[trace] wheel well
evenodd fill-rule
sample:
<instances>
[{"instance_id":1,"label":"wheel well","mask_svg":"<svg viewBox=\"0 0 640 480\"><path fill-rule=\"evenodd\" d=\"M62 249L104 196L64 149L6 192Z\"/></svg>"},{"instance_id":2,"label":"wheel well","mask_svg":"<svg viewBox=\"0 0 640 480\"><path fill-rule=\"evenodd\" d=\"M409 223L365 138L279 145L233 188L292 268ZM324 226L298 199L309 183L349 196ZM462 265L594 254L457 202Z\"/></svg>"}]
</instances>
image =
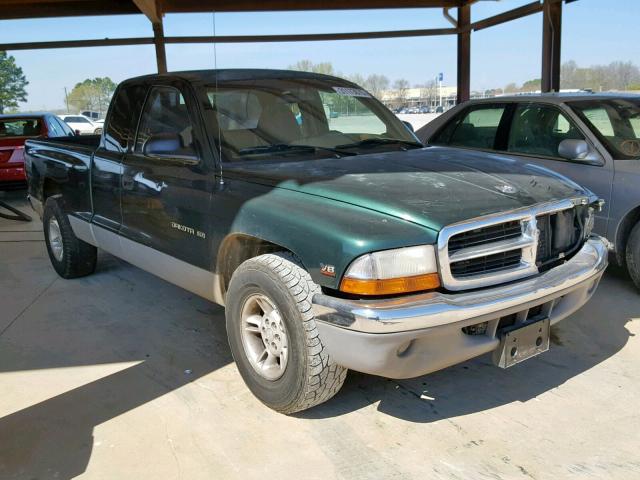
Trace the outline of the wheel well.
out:
<instances>
[{"instance_id":1,"label":"wheel well","mask_svg":"<svg viewBox=\"0 0 640 480\"><path fill-rule=\"evenodd\" d=\"M616 251L616 260L621 265L625 265L625 254L627 241L632 229L640 219L640 205L626 214L625 218L621 221L617 230L615 243Z\"/></svg>"},{"instance_id":2,"label":"wheel well","mask_svg":"<svg viewBox=\"0 0 640 480\"><path fill-rule=\"evenodd\" d=\"M217 260L217 268L216 270L220 277L221 294L225 295L231 278L236 269L245 261L251 258L268 253L287 251L293 254L289 249L268 241L252 236L241 234L236 234L228 237L224 240L218 251Z\"/></svg>"}]
</instances>

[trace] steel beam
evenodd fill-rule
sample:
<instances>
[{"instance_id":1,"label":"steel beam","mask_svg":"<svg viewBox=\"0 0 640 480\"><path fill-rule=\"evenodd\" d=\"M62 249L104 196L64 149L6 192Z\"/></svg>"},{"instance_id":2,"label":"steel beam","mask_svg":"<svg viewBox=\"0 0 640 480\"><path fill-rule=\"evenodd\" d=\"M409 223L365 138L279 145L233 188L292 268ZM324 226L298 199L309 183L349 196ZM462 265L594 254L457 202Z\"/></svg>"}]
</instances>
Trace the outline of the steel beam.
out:
<instances>
[{"instance_id":1,"label":"steel beam","mask_svg":"<svg viewBox=\"0 0 640 480\"><path fill-rule=\"evenodd\" d=\"M155 47L156 56L158 73L167 73L167 65L165 45L165 39L163 29L163 24L161 19L160 21L152 24L154 36L153 40Z\"/></svg>"},{"instance_id":2,"label":"steel beam","mask_svg":"<svg viewBox=\"0 0 640 480\"><path fill-rule=\"evenodd\" d=\"M162 37L162 44L226 43L258 43L343 40L414 37L457 34L457 29L453 28L437 29L389 31L347 33L273 35L208 36L192 36ZM0 51L70 48L105 46L143 45L156 44L155 29L153 37L115 38L62 41L34 42L28 42L0 44Z\"/></svg>"},{"instance_id":3,"label":"steel beam","mask_svg":"<svg viewBox=\"0 0 640 480\"><path fill-rule=\"evenodd\" d=\"M470 69L471 47L471 32L469 28L471 16L471 8L469 4L458 8L458 15L457 22L458 26L457 43L457 104L469 100L470 96Z\"/></svg>"},{"instance_id":4,"label":"steel beam","mask_svg":"<svg viewBox=\"0 0 640 480\"><path fill-rule=\"evenodd\" d=\"M558 92L560 89L561 46L562 5L562 0L544 0L543 8L542 47L541 91L545 92Z\"/></svg>"},{"instance_id":5,"label":"steel beam","mask_svg":"<svg viewBox=\"0 0 640 480\"><path fill-rule=\"evenodd\" d=\"M543 6L538 0L525 5L508 11L470 24L469 28L476 31L491 27L527 16L542 11Z\"/></svg>"}]
</instances>

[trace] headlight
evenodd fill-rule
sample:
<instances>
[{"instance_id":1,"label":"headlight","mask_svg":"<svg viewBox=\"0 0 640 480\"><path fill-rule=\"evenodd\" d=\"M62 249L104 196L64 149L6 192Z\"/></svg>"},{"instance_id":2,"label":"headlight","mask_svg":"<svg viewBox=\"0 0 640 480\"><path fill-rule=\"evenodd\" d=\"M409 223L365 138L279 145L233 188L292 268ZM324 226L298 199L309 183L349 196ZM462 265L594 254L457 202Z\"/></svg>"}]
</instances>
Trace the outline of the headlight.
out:
<instances>
[{"instance_id":1,"label":"headlight","mask_svg":"<svg viewBox=\"0 0 640 480\"><path fill-rule=\"evenodd\" d=\"M433 289L440 286L438 274L434 247L430 245L417 246L370 253L357 258L348 268L341 282L340 290L346 293L362 295L386 295L413 292Z\"/></svg>"}]
</instances>

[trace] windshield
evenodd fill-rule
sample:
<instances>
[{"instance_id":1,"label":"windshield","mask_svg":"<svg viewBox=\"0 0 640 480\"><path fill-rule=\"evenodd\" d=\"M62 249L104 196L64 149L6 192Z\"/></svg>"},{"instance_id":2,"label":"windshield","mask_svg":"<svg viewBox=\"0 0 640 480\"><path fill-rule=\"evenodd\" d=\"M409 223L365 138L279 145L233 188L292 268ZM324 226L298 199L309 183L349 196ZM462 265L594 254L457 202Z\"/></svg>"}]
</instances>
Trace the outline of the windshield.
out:
<instances>
[{"instance_id":1,"label":"windshield","mask_svg":"<svg viewBox=\"0 0 640 480\"><path fill-rule=\"evenodd\" d=\"M599 138L615 159L640 159L640 99L621 99L597 100L589 100L572 102L568 103L586 123L590 125Z\"/></svg>"},{"instance_id":2,"label":"windshield","mask_svg":"<svg viewBox=\"0 0 640 480\"><path fill-rule=\"evenodd\" d=\"M41 135L41 120L36 118L30 118L28 119L4 119L0 120L0 138L15 137L33 137Z\"/></svg>"},{"instance_id":3,"label":"windshield","mask_svg":"<svg viewBox=\"0 0 640 480\"><path fill-rule=\"evenodd\" d=\"M226 83L207 87L206 94L218 124L210 131L217 132L219 126L224 161L253 160L291 155L308 157L353 155L373 151L416 148L421 146L413 134L385 107L364 90L342 82L322 79L264 79Z\"/></svg>"}]
</instances>

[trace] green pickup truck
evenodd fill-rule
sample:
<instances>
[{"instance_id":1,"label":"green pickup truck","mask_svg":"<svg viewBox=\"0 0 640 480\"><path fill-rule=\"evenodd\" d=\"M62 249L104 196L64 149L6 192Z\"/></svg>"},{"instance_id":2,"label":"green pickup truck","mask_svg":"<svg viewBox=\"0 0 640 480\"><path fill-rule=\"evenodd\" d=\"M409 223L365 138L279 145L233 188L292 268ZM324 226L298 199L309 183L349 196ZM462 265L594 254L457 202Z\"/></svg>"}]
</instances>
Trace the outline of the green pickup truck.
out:
<instances>
[{"instance_id":1,"label":"green pickup truck","mask_svg":"<svg viewBox=\"0 0 640 480\"><path fill-rule=\"evenodd\" d=\"M126 80L117 87L101 135L27 140L25 149L30 201L42 217L47 248L54 269L65 279L93 273L98 247L183 288L226 307L227 336L240 373L251 391L267 406L284 413L298 412L330 399L341 388L348 369L393 378L416 377L492 351L494 363L505 368L548 350L550 325L570 315L590 299L607 265L608 242L591 233L594 216L602 204L591 192L550 171L507 156L452 148L422 147L409 127L358 85L334 77L300 72L261 70L215 70L152 75Z\"/></svg>"}]
</instances>

